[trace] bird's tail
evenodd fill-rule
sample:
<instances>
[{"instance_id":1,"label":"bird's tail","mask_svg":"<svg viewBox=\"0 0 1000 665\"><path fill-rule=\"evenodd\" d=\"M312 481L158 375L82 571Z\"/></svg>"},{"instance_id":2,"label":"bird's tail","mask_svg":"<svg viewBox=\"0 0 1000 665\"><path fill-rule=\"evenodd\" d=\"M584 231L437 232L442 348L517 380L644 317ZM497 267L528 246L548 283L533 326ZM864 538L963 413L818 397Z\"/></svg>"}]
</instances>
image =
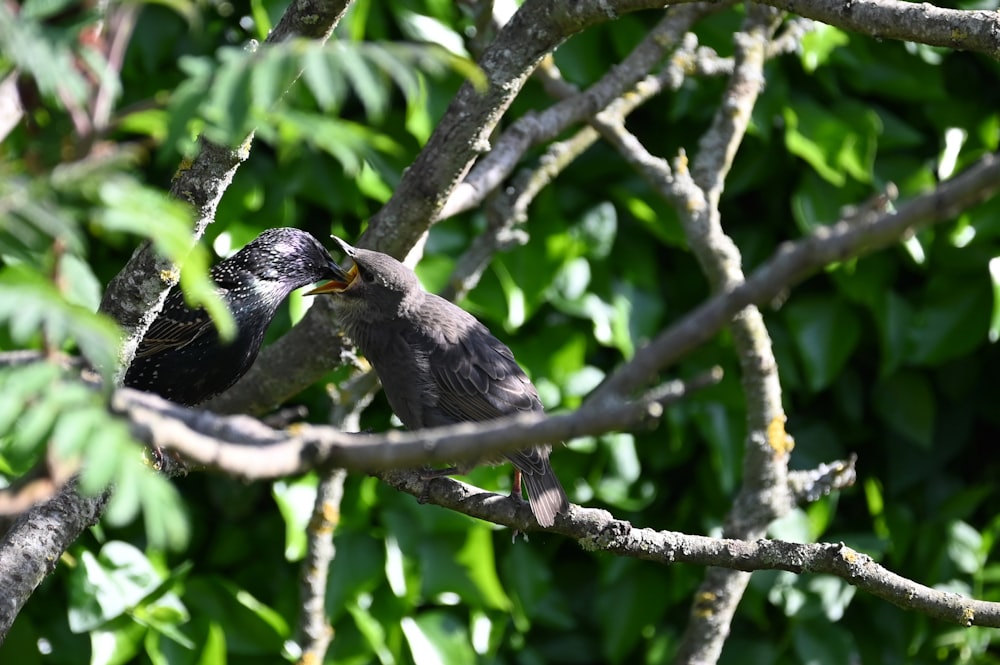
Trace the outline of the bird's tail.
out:
<instances>
[{"instance_id":1,"label":"bird's tail","mask_svg":"<svg viewBox=\"0 0 1000 665\"><path fill-rule=\"evenodd\" d=\"M557 514L566 510L570 504L565 491L546 458L541 473L537 470L520 469L529 500L530 507L537 522L543 527L549 527L553 525Z\"/></svg>"}]
</instances>

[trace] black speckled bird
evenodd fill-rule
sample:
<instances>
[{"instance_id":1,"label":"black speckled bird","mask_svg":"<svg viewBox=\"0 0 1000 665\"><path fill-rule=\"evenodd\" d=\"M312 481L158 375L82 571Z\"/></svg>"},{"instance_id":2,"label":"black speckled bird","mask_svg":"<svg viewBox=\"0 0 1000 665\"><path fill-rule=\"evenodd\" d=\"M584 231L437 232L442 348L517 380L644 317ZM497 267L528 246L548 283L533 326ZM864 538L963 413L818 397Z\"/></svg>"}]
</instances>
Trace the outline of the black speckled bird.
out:
<instances>
[{"instance_id":1,"label":"black speckled bird","mask_svg":"<svg viewBox=\"0 0 1000 665\"><path fill-rule=\"evenodd\" d=\"M391 408L409 430L472 421L484 421L519 412L542 410L536 390L511 353L480 321L453 303L423 290L414 272L387 254L356 248L334 238L354 264L345 276L315 289L309 294L330 293L338 296L337 312L347 332L377 372ZM516 467L512 495L520 500L522 477L536 521L545 528L552 525L557 514L568 508L568 499L549 462L551 446L543 445L504 455ZM466 473L473 465L445 469L445 473Z\"/></svg>"},{"instance_id":2,"label":"black speckled bird","mask_svg":"<svg viewBox=\"0 0 1000 665\"><path fill-rule=\"evenodd\" d=\"M186 405L196 405L226 390L249 370L258 353L266 331L281 303L294 289L323 280L342 279L347 277L322 245L310 234L294 228L274 228L264 232L231 257L219 263L210 271L219 293L233 315L237 328L237 337L227 343L220 340L217 329L206 312L202 308L192 309L186 305L181 291L176 287L169 293L162 309L139 344L135 357L125 376L124 385L155 393L169 400Z\"/></svg>"}]
</instances>

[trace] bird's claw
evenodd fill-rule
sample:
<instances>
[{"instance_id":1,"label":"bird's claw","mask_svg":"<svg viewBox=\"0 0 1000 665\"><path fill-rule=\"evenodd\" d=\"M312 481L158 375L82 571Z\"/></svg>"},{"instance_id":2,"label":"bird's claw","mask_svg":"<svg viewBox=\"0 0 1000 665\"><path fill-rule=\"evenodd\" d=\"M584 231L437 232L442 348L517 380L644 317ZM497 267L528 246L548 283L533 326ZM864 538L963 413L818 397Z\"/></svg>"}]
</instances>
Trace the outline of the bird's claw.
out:
<instances>
[{"instance_id":1,"label":"bird's claw","mask_svg":"<svg viewBox=\"0 0 1000 665\"><path fill-rule=\"evenodd\" d=\"M419 470L421 480L427 481L456 474L458 473L457 467L452 466L440 469L435 469L428 467L424 467Z\"/></svg>"},{"instance_id":2,"label":"bird's claw","mask_svg":"<svg viewBox=\"0 0 1000 665\"><path fill-rule=\"evenodd\" d=\"M176 452L170 451L166 451L159 447L147 449L148 463L154 470L169 477L182 477L187 475L188 471L188 466L184 461Z\"/></svg>"}]
</instances>

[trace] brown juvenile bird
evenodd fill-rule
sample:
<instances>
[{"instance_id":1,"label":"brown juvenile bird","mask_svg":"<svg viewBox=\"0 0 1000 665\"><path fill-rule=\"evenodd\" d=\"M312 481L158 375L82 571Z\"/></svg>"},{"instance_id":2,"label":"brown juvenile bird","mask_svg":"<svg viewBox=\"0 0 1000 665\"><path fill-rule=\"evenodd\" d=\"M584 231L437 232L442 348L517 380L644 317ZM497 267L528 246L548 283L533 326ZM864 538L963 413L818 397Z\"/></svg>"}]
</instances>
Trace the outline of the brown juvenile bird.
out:
<instances>
[{"instance_id":1,"label":"brown juvenile bird","mask_svg":"<svg viewBox=\"0 0 1000 665\"><path fill-rule=\"evenodd\" d=\"M542 409L536 390L509 350L477 319L449 301L423 290L415 274L394 258L383 253L356 248L333 237L354 264L347 272L347 281L334 280L315 289L309 294L330 293L339 297L337 310L346 331L377 372L391 408L409 430L472 421L485 421L523 411L537 411ZM568 508L568 499L549 462L551 446L543 445L503 455L516 467L512 495L520 499L522 477L536 521L544 528L553 525L556 514ZM445 469L444 473L466 473L473 465Z\"/></svg>"}]
</instances>

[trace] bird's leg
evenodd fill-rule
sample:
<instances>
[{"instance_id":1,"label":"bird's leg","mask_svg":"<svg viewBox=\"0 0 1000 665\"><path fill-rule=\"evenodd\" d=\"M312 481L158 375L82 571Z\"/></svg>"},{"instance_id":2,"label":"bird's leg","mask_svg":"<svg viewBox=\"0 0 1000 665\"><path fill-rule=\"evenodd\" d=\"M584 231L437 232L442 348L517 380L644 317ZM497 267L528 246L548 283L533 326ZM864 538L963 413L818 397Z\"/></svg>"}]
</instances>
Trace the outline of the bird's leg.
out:
<instances>
[{"instance_id":1,"label":"bird's leg","mask_svg":"<svg viewBox=\"0 0 1000 665\"><path fill-rule=\"evenodd\" d=\"M166 451L159 447L146 448L145 462L154 470L170 478L187 476L189 469L187 464L176 451Z\"/></svg>"},{"instance_id":2,"label":"bird's leg","mask_svg":"<svg viewBox=\"0 0 1000 665\"><path fill-rule=\"evenodd\" d=\"M424 467L419 470L420 479L425 482L420 496L417 501L422 504L428 502L429 496L429 481L435 479L465 472L457 466L450 466L442 469L436 469Z\"/></svg>"},{"instance_id":3,"label":"bird's leg","mask_svg":"<svg viewBox=\"0 0 1000 665\"><path fill-rule=\"evenodd\" d=\"M522 473L519 469L515 468L513 474L511 496L512 500L519 502L524 502L522 491Z\"/></svg>"},{"instance_id":4,"label":"bird's leg","mask_svg":"<svg viewBox=\"0 0 1000 665\"><path fill-rule=\"evenodd\" d=\"M523 504L524 500L522 493L522 473L519 469L515 468L513 473L512 488L510 496L511 500ZM516 528L512 529L512 536L511 540L512 544L516 543L517 539L519 535L523 536L526 542L528 541L528 534Z\"/></svg>"}]
</instances>

